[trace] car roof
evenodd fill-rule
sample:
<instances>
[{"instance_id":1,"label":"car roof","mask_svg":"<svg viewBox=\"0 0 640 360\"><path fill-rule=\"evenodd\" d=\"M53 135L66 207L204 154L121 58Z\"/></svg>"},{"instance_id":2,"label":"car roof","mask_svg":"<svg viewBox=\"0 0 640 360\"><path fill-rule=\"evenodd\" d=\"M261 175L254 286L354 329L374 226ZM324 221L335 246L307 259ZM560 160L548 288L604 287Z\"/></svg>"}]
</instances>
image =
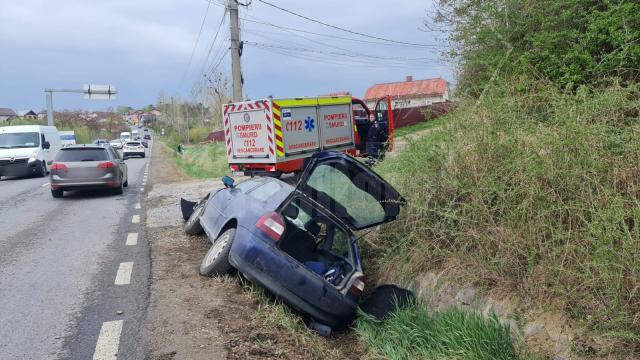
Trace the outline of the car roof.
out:
<instances>
[{"instance_id":1,"label":"car roof","mask_svg":"<svg viewBox=\"0 0 640 360\"><path fill-rule=\"evenodd\" d=\"M63 148L60 150L69 150L88 149L100 149L105 150L105 147L94 144L74 144Z\"/></svg>"}]
</instances>

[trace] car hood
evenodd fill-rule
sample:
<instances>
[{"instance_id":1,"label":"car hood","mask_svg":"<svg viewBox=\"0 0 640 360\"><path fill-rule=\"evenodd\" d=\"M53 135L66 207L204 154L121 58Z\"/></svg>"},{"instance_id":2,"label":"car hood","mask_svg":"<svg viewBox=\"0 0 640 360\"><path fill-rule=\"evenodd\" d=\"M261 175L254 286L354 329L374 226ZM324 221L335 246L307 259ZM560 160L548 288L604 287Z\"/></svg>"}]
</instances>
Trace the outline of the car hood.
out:
<instances>
[{"instance_id":1,"label":"car hood","mask_svg":"<svg viewBox=\"0 0 640 360\"><path fill-rule=\"evenodd\" d=\"M34 151L38 149L37 147L33 147L31 148L0 148L0 158L29 158Z\"/></svg>"}]
</instances>

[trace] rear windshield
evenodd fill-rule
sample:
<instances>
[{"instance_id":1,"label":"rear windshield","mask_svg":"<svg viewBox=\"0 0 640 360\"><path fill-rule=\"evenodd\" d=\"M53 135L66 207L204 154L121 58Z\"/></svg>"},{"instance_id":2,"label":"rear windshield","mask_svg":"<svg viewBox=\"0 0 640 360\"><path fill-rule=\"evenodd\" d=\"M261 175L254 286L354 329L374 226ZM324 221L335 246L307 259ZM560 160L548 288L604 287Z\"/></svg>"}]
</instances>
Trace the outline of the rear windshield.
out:
<instances>
[{"instance_id":1,"label":"rear windshield","mask_svg":"<svg viewBox=\"0 0 640 360\"><path fill-rule=\"evenodd\" d=\"M142 145L138 142L127 142L127 145L130 146L139 146Z\"/></svg>"},{"instance_id":2,"label":"rear windshield","mask_svg":"<svg viewBox=\"0 0 640 360\"><path fill-rule=\"evenodd\" d=\"M108 155L106 149L98 149L90 148L86 149L80 148L64 148L66 149L61 149L56 157L56 161L61 162L91 161L99 161L108 160Z\"/></svg>"}]
</instances>

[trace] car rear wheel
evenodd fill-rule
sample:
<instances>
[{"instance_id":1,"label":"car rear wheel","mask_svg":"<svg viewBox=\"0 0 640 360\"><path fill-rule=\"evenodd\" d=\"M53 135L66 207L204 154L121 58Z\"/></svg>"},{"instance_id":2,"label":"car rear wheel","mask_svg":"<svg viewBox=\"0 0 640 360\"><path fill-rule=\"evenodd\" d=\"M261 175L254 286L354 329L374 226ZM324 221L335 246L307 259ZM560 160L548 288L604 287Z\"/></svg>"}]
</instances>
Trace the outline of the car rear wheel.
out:
<instances>
[{"instance_id":1,"label":"car rear wheel","mask_svg":"<svg viewBox=\"0 0 640 360\"><path fill-rule=\"evenodd\" d=\"M58 190L51 189L51 193L54 198L62 198L63 196L63 190L58 189Z\"/></svg>"},{"instance_id":2,"label":"car rear wheel","mask_svg":"<svg viewBox=\"0 0 640 360\"><path fill-rule=\"evenodd\" d=\"M200 274L206 276L223 275L229 273L232 268L228 260L230 251L235 234L236 228L230 228L221 234L215 241L202 261L200 268Z\"/></svg>"},{"instance_id":3,"label":"car rear wheel","mask_svg":"<svg viewBox=\"0 0 640 360\"><path fill-rule=\"evenodd\" d=\"M122 180L121 180L118 188L115 189L114 192L116 195L120 195L123 194L124 190L124 188L123 190L124 184Z\"/></svg>"},{"instance_id":4,"label":"car rear wheel","mask_svg":"<svg viewBox=\"0 0 640 360\"><path fill-rule=\"evenodd\" d=\"M186 234L191 235L197 235L203 233L203 229L200 223L200 218L205 209L206 199L196 205L192 213L187 221L184 226L184 230Z\"/></svg>"}]
</instances>

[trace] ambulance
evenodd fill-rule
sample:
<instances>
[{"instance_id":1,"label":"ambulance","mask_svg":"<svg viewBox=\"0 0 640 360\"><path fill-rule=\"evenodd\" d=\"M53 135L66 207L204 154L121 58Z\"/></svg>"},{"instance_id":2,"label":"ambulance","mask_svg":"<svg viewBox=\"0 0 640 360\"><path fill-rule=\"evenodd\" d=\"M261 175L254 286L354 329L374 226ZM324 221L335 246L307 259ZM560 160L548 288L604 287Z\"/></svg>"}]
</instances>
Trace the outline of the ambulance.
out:
<instances>
[{"instance_id":1,"label":"ambulance","mask_svg":"<svg viewBox=\"0 0 640 360\"><path fill-rule=\"evenodd\" d=\"M388 145L393 143L393 119L389 97L381 99L377 102L375 111L371 112L362 100L347 96L329 96L302 98L260 99L226 104L222 107L227 159L230 167L234 174L279 176L284 173L299 172L304 169L305 160L318 151L335 151L346 152L354 156L365 156L364 143L369 118L380 123L388 135ZM363 116L354 117L354 112Z\"/></svg>"}]
</instances>

